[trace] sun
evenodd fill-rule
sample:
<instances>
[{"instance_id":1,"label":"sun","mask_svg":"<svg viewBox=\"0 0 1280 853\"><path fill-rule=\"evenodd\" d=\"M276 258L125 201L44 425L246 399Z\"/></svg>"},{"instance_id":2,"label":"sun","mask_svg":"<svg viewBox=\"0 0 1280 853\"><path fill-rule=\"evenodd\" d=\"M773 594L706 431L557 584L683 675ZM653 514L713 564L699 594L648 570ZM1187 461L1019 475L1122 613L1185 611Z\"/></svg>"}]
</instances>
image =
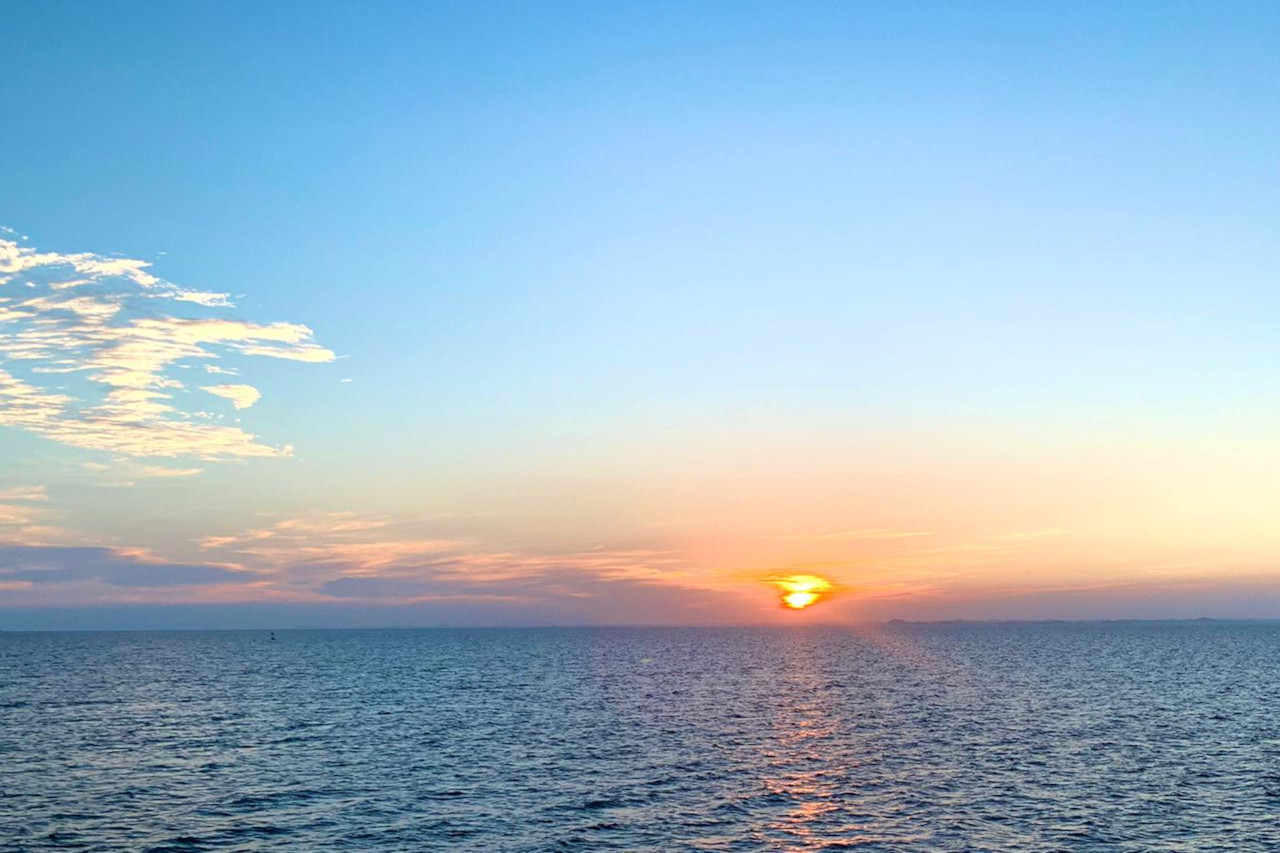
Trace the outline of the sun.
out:
<instances>
[{"instance_id":1,"label":"sun","mask_svg":"<svg viewBox=\"0 0 1280 853\"><path fill-rule=\"evenodd\" d=\"M804 574L780 577L770 580L782 590L781 603L785 609L802 610L822 600L824 595L832 589L831 582L820 576Z\"/></svg>"},{"instance_id":2,"label":"sun","mask_svg":"<svg viewBox=\"0 0 1280 853\"><path fill-rule=\"evenodd\" d=\"M785 606L792 609L802 609L816 602L819 598L818 593L797 591L786 594L782 596L782 601Z\"/></svg>"}]
</instances>

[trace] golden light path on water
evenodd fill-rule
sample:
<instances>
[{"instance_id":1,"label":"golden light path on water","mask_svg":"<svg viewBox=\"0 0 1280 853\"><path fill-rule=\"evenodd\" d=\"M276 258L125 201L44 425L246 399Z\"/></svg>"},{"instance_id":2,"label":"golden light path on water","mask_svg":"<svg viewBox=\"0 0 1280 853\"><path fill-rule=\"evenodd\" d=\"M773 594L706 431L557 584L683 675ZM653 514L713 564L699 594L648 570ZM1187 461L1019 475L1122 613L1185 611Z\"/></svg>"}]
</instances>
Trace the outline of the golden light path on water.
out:
<instances>
[{"instance_id":1,"label":"golden light path on water","mask_svg":"<svg viewBox=\"0 0 1280 853\"><path fill-rule=\"evenodd\" d=\"M822 600L823 596L831 590L832 586L831 582L821 576L806 574L797 574L773 579L772 582L782 590L781 603L785 608L799 610L810 606Z\"/></svg>"}]
</instances>

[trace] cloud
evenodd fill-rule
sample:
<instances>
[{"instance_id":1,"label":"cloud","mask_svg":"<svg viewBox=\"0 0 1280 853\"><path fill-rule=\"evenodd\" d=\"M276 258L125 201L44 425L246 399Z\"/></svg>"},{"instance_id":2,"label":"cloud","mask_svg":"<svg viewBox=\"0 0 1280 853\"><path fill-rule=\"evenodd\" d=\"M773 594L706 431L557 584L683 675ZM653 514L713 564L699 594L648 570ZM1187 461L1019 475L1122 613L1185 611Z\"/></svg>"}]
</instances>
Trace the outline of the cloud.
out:
<instances>
[{"instance_id":1,"label":"cloud","mask_svg":"<svg viewBox=\"0 0 1280 853\"><path fill-rule=\"evenodd\" d=\"M184 289L151 274L145 261L92 255L41 252L0 237L0 425L17 427L67 445L131 456L187 457L213 461L290 455L291 448L267 445L249 432L182 405L188 387L179 369L199 361L209 373L234 373L237 369L207 363L221 359L254 356L309 363L333 362L335 354L316 343L308 326L287 322L257 323L226 316L232 305L227 294ZM261 394L248 384L208 385L203 390L230 399L237 409L249 408Z\"/></svg>"},{"instance_id":2,"label":"cloud","mask_svg":"<svg viewBox=\"0 0 1280 853\"><path fill-rule=\"evenodd\" d=\"M737 623L752 613L753 605L740 590L714 589L657 577L633 577L622 567L644 565L648 560L615 552L596 552L585 560L583 554L558 555L531 561L514 554L500 558L508 567L501 577L477 575L473 558L417 567L392 576L345 576L321 583L316 590L324 597L351 605L376 604L398 610L421 605L446 605L456 614L470 614L487 605L506 604L516 609L504 621L509 623L554 621L563 624L694 624ZM600 572L602 562L612 565L612 572Z\"/></svg>"},{"instance_id":3,"label":"cloud","mask_svg":"<svg viewBox=\"0 0 1280 853\"><path fill-rule=\"evenodd\" d=\"M173 468L151 465L136 465L131 468L133 477L144 479L186 477L201 474L203 469L197 468Z\"/></svg>"},{"instance_id":4,"label":"cloud","mask_svg":"<svg viewBox=\"0 0 1280 853\"><path fill-rule=\"evenodd\" d=\"M318 591L325 595L342 598L380 598L419 599L428 595L433 591L433 585L426 581L410 578L358 577L344 577L319 584Z\"/></svg>"},{"instance_id":5,"label":"cloud","mask_svg":"<svg viewBox=\"0 0 1280 853\"><path fill-rule=\"evenodd\" d=\"M5 488L0 488L0 501L44 501L49 500L45 486L13 486Z\"/></svg>"},{"instance_id":6,"label":"cloud","mask_svg":"<svg viewBox=\"0 0 1280 853\"><path fill-rule=\"evenodd\" d=\"M901 530L890 528L878 528L876 529L860 529L808 535L801 534L778 537L787 540L882 540L926 537L936 535L931 531L919 531Z\"/></svg>"},{"instance_id":7,"label":"cloud","mask_svg":"<svg viewBox=\"0 0 1280 853\"><path fill-rule=\"evenodd\" d=\"M0 538L11 543L30 544L42 544L50 538L60 536L64 532L48 524L51 512L43 505L49 500L44 486L19 485L0 489Z\"/></svg>"},{"instance_id":8,"label":"cloud","mask_svg":"<svg viewBox=\"0 0 1280 853\"><path fill-rule=\"evenodd\" d=\"M251 559L259 564L276 567L335 566L349 567L353 572L371 574L386 566L397 564L419 564L439 559L442 553L455 553L465 545L457 539L414 536L396 528L405 526L386 519L365 517L351 512L322 512L278 520L270 525L233 534L203 537L198 543L203 549L224 551L240 559Z\"/></svg>"},{"instance_id":9,"label":"cloud","mask_svg":"<svg viewBox=\"0 0 1280 853\"><path fill-rule=\"evenodd\" d=\"M106 546L96 542L56 545L11 542L0 546L0 589L7 605L17 607L144 605L274 603L375 614L382 608L419 607L438 621L550 622L554 624L740 621L743 611L740 591L705 588L677 555L662 550L600 547L566 553L492 550L464 540L414 535L415 524L348 513L316 513L283 519L238 533L205 538L200 544L215 557L193 560L163 559L145 550ZM43 490L15 486L3 493L26 500L28 508L43 500Z\"/></svg>"},{"instance_id":10,"label":"cloud","mask_svg":"<svg viewBox=\"0 0 1280 853\"><path fill-rule=\"evenodd\" d=\"M133 486L142 480L166 480L189 477L201 474L204 469L196 467L173 467L142 463L127 457L117 457L109 463L95 462L84 462L81 467L94 475L95 481L100 485L114 487L124 487Z\"/></svg>"},{"instance_id":11,"label":"cloud","mask_svg":"<svg viewBox=\"0 0 1280 853\"><path fill-rule=\"evenodd\" d=\"M1064 531L1058 528L1047 529L1028 531L1020 531L994 536L993 538L999 540L1010 540L1014 541L1038 539L1063 535Z\"/></svg>"},{"instance_id":12,"label":"cloud","mask_svg":"<svg viewBox=\"0 0 1280 853\"><path fill-rule=\"evenodd\" d=\"M206 550L223 553L227 559L259 566L274 587L298 597L414 601L443 600L519 600L548 606L554 602L582 605L586 600L625 589L646 594L651 587L665 590L675 601L687 601L694 590L715 595L678 554L660 549L599 547L585 550L543 553L486 548L467 540L421 535L420 524L337 512L293 517L239 533L205 538L198 543Z\"/></svg>"},{"instance_id":13,"label":"cloud","mask_svg":"<svg viewBox=\"0 0 1280 853\"><path fill-rule=\"evenodd\" d=\"M114 587L138 587L149 588L236 583L257 577L251 573L218 565L175 563L153 560L145 552L103 547L60 547L0 546L0 583L18 583L33 585L58 585L76 582L95 581Z\"/></svg>"},{"instance_id":14,"label":"cloud","mask_svg":"<svg viewBox=\"0 0 1280 853\"><path fill-rule=\"evenodd\" d=\"M202 390L214 395L230 400L236 410L249 408L261 398L261 393L254 387L243 384L222 384L211 386L202 386Z\"/></svg>"}]
</instances>

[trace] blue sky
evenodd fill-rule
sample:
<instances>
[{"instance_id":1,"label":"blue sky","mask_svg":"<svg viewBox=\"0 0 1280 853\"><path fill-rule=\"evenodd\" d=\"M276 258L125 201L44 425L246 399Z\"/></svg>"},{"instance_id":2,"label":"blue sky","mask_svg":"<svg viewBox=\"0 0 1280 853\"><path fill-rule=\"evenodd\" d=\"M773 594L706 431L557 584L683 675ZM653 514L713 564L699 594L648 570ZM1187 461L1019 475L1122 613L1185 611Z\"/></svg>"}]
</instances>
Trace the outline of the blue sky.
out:
<instances>
[{"instance_id":1,"label":"blue sky","mask_svg":"<svg viewBox=\"0 0 1280 853\"><path fill-rule=\"evenodd\" d=\"M1266 574L1276 546L1243 506L1272 506L1248 473L1272 466L1280 119L1280 9L1269 3L381 3L21 3L11 7L0 68L8 117L0 217L39 251L133 257L180 287L231 295L237 320L304 325L335 360L252 359L243 376L263 397L248 409L220 413L292 458L205 464L192 456L138 459L4 429L8 486L45 488L44 505L79 547L145 548L154 560L230 564L270 577L298 555L206 554L199 542L287 519L349 513L466 551L525 565L555 554L640 551L680 562L679 577L655 581L651 564L607 575L750 599L748 577L813 560L858 583L929 597L928 615L945 615L964 586L967 613L1000 614L1005 569L945 565L932 577L887 552L790 553L729 540L782 515L793 528L912 529L950 519L947 548L1034 529L1065 530L1061 550L1118 584L1155 565L1195 564L1199 583ZM1124 511L1074 498L1073 467L1102 466L1095 493L1167 501L1165 514L1141 521L1142 535L1175 544L1111 564ZM117 604L108 592L59 588L17 603L28 606ZM1049 551L1021 555L1027 573L1051 587L1070 573ZM493 582L485 593L514 599L507 621L538 620L547 606ZM201 469L199 476L137 478L139 464ZM317 576L270 592L304 598L336 578ZM1045 512L1006 531L991 520L1032 504ZM981 512L938 478L950 467L980 499ZM1005 467L1015 456L1041 475L1029 484ZM894 604L850 606L850 614L898 615ZM430 574L420 561L391 567L397 578ZM737 618L755 620L754 605L730 604ZM654 618L632 589L636 621ZM849 483L878 483L879 493L850 493ZM601 576L565 557L581 580ZM728 497L762 495L750 508ZM1190 522L1201 538L1179 542Z\"/></svg>"}]
</instances>

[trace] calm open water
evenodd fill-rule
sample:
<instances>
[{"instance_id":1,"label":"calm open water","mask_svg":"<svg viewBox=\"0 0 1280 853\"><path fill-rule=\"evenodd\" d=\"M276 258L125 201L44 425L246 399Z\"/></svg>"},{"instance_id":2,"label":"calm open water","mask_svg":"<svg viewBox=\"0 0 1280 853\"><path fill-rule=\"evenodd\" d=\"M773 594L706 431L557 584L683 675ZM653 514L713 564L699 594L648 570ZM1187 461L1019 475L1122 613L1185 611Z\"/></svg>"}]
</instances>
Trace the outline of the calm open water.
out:
<instances>
[{"instance_id":1,"label":"calm open water","mask_svg":"<svg viewBox=\"0 0 1280 853\"><path fill-rule=\"evenodd\" d=\"M0 851L127 851L955 850L1280 851L1280 625L1257 623L890 626L878 629L581 629L325 631L207 632L0 634Z\"/></svg>"}]
</instances>

